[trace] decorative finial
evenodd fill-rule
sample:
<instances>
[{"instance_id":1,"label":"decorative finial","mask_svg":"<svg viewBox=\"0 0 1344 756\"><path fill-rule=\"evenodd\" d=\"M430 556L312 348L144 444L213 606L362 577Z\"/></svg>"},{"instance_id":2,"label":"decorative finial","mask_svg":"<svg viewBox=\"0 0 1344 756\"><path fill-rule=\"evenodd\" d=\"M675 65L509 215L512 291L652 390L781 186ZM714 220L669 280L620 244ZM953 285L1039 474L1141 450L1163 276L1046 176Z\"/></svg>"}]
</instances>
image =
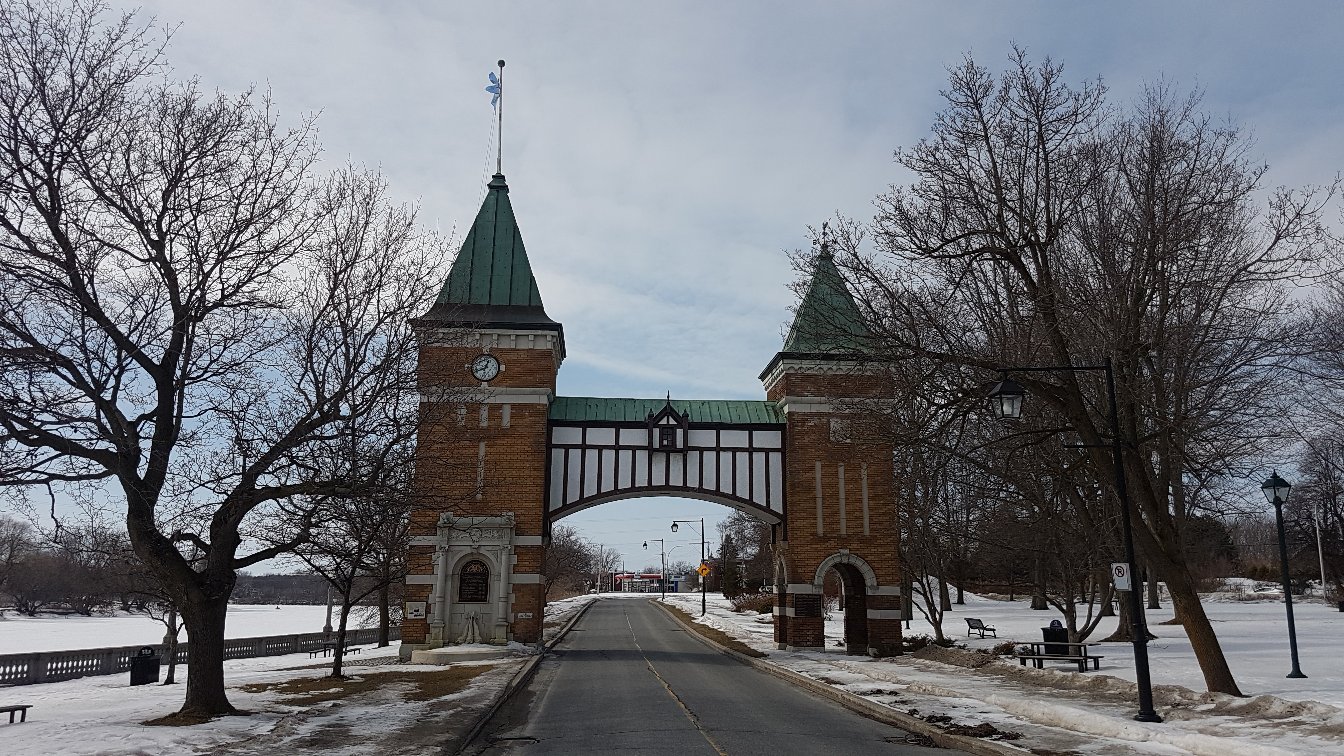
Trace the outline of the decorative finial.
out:
<instances>
[{"instance_id":1,"label":"decorative finial","mask_svg":"<svg viewBox=\"0 0 1344 756\"><path fill-rule=\"evenodd\" d=\"M826 258L831 256L830 248L829 229L829 222L823 222L821 234L819 256Z\"/></svg>"}]
</instances>

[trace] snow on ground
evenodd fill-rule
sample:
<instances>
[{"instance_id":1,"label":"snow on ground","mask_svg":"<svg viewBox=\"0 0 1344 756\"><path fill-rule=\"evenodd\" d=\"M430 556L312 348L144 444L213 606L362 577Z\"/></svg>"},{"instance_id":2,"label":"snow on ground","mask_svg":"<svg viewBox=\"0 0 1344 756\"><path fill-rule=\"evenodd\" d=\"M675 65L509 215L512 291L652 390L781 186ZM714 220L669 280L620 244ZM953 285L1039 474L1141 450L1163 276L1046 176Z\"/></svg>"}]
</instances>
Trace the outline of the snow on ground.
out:
<instances>
[{"instance_id":1,"label":"snow on ground","mask_svg":"<svg viewBox=\"0 0 1344 756\"><path fill-rule=\"evenodd\" d=\"M198 726L146 726L141 722L171 713L180 708L190 667L177 667L177 685L129 687L127 673L36 685L0 687L0 703L31 703L27 722L0 730L0 752L62 756L109 756L125 754L209 753L229 755L415 753L453 751L461 738L536 649L511 643L496 661L462 663L485 670L463 691L428 701L414 701L404 696L407 686L392 686L330 702L301 707L286 703L283 695L273 692L254 693L241 689L245 685L325 676L330 670L330 658L321 663L305 653L225 662L230 701L238 708L252 712L249 716L226 717ZM308 631L314 619L320 631L326 607L243 607L235 619L232 606L229 623L231 636L264 635ZM96 635L92 629L125 626L134 618L54 618L50 621L24 625L29 633L71 622L61 634L77 647L120 645L124 640ZM345 673L351 676L405 672L430 674L444 668L397 663L398 644L383 649L366 647L361 654L347 657ZM548 638L594 597L581 596L548 605L545 620Z\"/></svg>"},{"instance_id":2,"label":"snow on ground","mask_svg":"<svg viewBox=\"0 0 1344 756\"><path fill-rule=\"evenodd\" d=\"M1131 645L1106 643L1101 671L1081 674L1067 664L1041 670L1020 667L1015 661L998 661L973 669L910 656L879 660L844 655L837 647L843 632L843 613L834 611L826 625L828 652L781 652L774 647L770 615L736 614L722 597L712 597L705 622L771 655L769 661L902 710L917 709L920 715L943 714L970 726L984 721L1025 736L1016 744L1078 753L1205 754L1221 756L1328 753L1344 753L1344 656L1338 653L1344 615L1316 603L1295 604L1299 645L1307 680L1285 680L1289 667L1283 606L1275 600L1245 602L1230 594L1212 596L1205 604L1246 699L1206 693L1183 628L1155 624L1171 617L1170 608L1148 612L1158 639L1149 645L1157 707L1167 720L1159 725L1132 721L1136 703ZM1032 611L1026 601L1008 602L967 594L965 606L957 606L945 622L945 633L972 648L988 648L1007 640L1040 640L1040 628L1059 616L1055 611ZM976 617L998 628L999 639L965 639L965 617ZM697 617L699 597L682 594L667 599ZM932 634L932 627L921 618L912 621L906 635ZM977 653L930 654L978 664L985 660ZM1103 637L1113 631L1116 620L1107 618L1093 638Z\"/></svg>"},{"instance_id":3,"label":"snow on ground","mask_svg":"<svg viewBox=\"0 0 1344 756\"><path fill-rule=\"evenodd\" d=\"M0 619L0 654L159 644L165 633L164 624L142 614L118 614L90 616L41 614L34 618L6 611ZM226 620L226 638L241 638L316 632L321 632L325 623L326 606L322 605L254 605L230 604ZM181 639L186 640L187 636L184 629ZM339 617L333 616L333 624Z\"/></svg>"}]
</instances>

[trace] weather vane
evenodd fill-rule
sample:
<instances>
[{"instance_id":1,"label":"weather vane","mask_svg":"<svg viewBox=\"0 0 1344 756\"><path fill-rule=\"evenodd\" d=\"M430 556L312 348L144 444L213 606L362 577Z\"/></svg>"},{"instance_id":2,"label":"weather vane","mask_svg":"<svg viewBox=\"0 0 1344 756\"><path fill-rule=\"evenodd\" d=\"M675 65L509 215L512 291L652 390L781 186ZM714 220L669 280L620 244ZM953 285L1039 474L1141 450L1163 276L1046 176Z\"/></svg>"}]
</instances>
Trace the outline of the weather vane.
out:
<instances>
[{"instance_id":1,"label":"weather vane","mask_svg":"<svg viewBox=\"0 0 1344 756\"><path fill-rule=\"evenodd\" d=\"M497 116L497 174L502 174L502 101L504 60L500 58L497 62L499 71L497 76L493 71L488 74L490 85L485 87L485 91L492 94L491 104Z\"/></svg>"}]
</instances>

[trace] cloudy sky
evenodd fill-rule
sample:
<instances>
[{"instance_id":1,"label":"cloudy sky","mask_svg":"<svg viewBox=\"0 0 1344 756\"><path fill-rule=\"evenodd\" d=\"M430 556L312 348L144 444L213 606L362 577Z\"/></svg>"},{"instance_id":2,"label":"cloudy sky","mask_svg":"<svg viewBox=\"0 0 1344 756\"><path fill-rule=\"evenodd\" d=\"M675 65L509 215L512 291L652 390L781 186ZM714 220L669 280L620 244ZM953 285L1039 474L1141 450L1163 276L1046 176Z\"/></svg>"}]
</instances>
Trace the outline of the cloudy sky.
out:
<instances>
[{"instance_id":1,"label":"cloudy sky","mask_svg":"<svg viewBox=\"0 0 1344 756\"><path fill-rule=\"evenodd\" d=\"M1062 62L1073 80L1102 77L1116 103L1135 99L1144 83L1163 78L1183 89L1202 87L1207 111L1250 128L1272 184L1323 183L1344 168L1344 2L634 2L448 2L300 0L146 0L118 4L177 27L168 54L178 77L198 76L206 86L235 91L254 85L269 89L285 120L316 112L326 159L333 166L348 160L381 166L397 195L421 203L423 223L448 232L470 225L494 167L492 112L483 86L497 59L505 58L504 171L547 312L564 324L569 355L559 376L563 395L761 399L757 375L780 345L793 300L787 251L806 245L805 228L836 213L870 218L873 197L888 185L909 180L892 162L892 151L924 137L938 108L947 68L968 52L993 70L1004 66L1012 43ZM728 510L699 502L644 499L598 507L566 520L592 539L625 551L629 568L651 563L639 543L666 534L671 517L721 518Z\"/></svg>"}]
</instances>

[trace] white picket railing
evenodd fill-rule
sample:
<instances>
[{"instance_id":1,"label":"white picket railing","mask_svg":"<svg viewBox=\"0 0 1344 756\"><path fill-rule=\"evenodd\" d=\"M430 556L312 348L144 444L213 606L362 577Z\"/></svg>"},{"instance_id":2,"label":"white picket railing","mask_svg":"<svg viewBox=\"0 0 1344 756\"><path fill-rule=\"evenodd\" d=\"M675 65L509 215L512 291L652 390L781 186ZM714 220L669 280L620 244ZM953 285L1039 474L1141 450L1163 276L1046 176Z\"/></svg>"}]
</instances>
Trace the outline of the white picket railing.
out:
<instances>
[{"instance_id":1,"label":"white picket railing","mask_svg":"<svg viewBox=\"0 0 1344 756\"><path fill-rule=\"evenodd\" d=\"M88 676L116 674L130 670L131 659L142 646L122 646L105 648L0 655L0 686L54 682ZM333 639L336 634L312 633L233 639L225 640L224 659L254 658L310 651ZM374 643L378 637L378 628L347 629L346 646ZM187 664L189 659L189 643L180 643L177 652L178 664ZM390 640L399 640L401 628L393 627L390 631ZM162 645L153 645L157 653L163 653Z\"/></svg>"}]
</instances>

